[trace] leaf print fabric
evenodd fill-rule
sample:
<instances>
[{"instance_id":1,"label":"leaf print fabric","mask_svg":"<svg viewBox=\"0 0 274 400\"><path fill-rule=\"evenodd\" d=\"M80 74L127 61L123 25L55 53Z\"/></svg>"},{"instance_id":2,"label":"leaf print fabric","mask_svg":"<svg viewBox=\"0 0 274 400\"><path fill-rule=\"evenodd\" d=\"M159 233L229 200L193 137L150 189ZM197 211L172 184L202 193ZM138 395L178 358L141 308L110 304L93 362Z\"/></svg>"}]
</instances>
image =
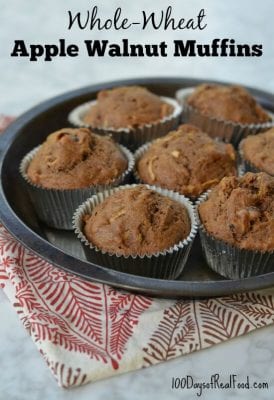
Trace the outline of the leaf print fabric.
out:
<instances>
[{"instance_id":1,"label":"leaf print fabric","mask_svg":"<svg viewBox=\"0 0 274 400\"><path fill-rule=\"evenodd\" d=\"M11 301L19 316L57 380L59 385L65 387L72 387L128 371L146 367L217 344L274 322L274 294L248 293L203 300L161 300L117 290L106 285L90 282L59 270L40 258L34 255L20 244L1 226L0 231L0 284Z\"/></svg>"}]
</instances>

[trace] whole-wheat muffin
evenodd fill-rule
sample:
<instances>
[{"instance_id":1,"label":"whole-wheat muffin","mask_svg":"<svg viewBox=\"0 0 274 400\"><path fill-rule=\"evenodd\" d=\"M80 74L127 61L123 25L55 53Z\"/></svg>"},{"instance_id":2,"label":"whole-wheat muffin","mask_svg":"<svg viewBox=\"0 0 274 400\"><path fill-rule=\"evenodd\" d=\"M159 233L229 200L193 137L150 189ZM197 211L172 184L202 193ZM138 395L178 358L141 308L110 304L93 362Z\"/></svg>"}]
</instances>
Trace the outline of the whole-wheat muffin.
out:
<instances>
[{"instance_id":1,"label":"whole-wheat muffin","mask_svg":"<svg viewBox=\"0 0 274 400\"><path fill-rule=\"evenodd\" d=\"M197 110L203 115L213 118L226 121L230 121L241 124L262 124L272 119L270 117L256 101L247 90L240 86L226 86L214 84L203 84L196 87L194 91L187 99L187 104Z\"/></svg>"},{"instance_id":2,"label":"whole-wheat muffin","mask_svg":"<svg viewBox=\"0 0 274 400\"><path fill-rule=\"evenodd\" d=\"M274 128L272 128L266 132L255 135L250 136L243 140L240 144L240 150L243 161L247 161L253 168L253 166L258 170L266 172L274 176Z\"/></svg>"},{"instance_id":3,"label":"whole-wheat muffin","mask_svg":"<svg viewBox=\"0 0 274 400\"><path fill-rule=\"evenodd\" d=\"M236 174L236 155L232 145L215 141L197 127L186 124L181 126L175 131L170 132L167 136L155 140L144 154L139 159L136 166L139 177L142 182L158 186L172 190L191 197L196 197L209 188L217 184L223 177Z\"/></svg>"},{"instance_id":4,"label":"whole-wheat muffin","mask_svg":"<svg viewBox=\"0 0 274 400\"><path fill-rule=\"evenodd\" d=\"M186 208L178 202L160 194L153 190L147 188L143 185L139 185L135 187L120 190L108 197L101 203L94 208L91 214L84 215L83 220L83 233L90 242L101 250L114 254L126 256L131 255L150 255L165 250L178 243L189 235L191 228L191 222Z\"/></svg>"},{"instance_id":5,"label":"whole-wheat muffin","mask_svg":"<svg viewBox=\"0 0 274 400\"><path fill-rule=\"evenodd\" d=\"M134 128L159 121L173 112L173 107L169 104L165 102L158 96L152 93L145 88L136 86L129 86L127 87L120 87L109 90L100 91L97 96L97 100L96 104L92 106L84 118L84 122L89 125L96 128L111 129Z\"/></svg>"},{"instance_id":6,"label":"whole-wheat muffin","mask_svg":"<svg viewBox=\"0 0 274 400\"><path fill-rule=\"evenodd\" d=\"M226 177L217 185L209 195L208 199L199 205L198 210L201 221L206 232L214 238L221 240L234 246L241 249L265 252L270 252L274 250L274 178L264 173L248 173L241 178L231 177Z\"/></svg>"},{"instance_id":7,"label":"whole-wheat muffin","mask_svg":"<svg viewBox=\"0 0 274 400\"><path fill-rule=\"evenodd\" d=\"M97 135L85 128L73 129L65 128L49 135L36 154L30 163L26 172L28 177L31 182L44 188L53 189L78 189L87 187L93 185L99 185L108 184L113 180L117 178L127 169L128 163L127 159L120 149L111 138Z\"/></svg>"}]
</instances>

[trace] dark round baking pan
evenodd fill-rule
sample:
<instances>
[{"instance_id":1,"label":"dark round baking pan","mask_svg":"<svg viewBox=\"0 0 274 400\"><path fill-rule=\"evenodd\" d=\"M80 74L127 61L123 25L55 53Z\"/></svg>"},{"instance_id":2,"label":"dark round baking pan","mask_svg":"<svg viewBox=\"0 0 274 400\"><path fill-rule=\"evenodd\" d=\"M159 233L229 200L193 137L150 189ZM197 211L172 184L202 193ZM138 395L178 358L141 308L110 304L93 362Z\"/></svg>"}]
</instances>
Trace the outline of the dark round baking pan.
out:
<instances>
[{"instance_id":1,"label":"dark round baking pan","mask_svg":"<svg viewBox=\"0 0 274 400\"><path fill-rule=\"evenodd\" d=\"M144 85L154 92L164 96L174 96L175 91L184 87L194 86L203 82L202 80L181 78L145 78L111 82L87 87L64 94L44 102L24 114L11 124L0 139L1 162L0 167L1 180L0 185L0 218L5 227L25 246L57 267L87 279L138 292L161 297L209 297L265 288L274 285L274 272L245 279L237 280L227 280L212 272L207 266L202 256L199 238L196 238L186 268L177 281L154 279L122 273L87 262L78 247L79 243L70 232L50 230L38 221L21 180L18 170L20 161L25 154L44 140L49 133L68 125L67 118L68 113L79 104L95 98L97 92L102 89L116 86L138 84ZM267 110L274 112L274 96L269 93L253 88L247 88Z\"/></svg>"}]
</instances>

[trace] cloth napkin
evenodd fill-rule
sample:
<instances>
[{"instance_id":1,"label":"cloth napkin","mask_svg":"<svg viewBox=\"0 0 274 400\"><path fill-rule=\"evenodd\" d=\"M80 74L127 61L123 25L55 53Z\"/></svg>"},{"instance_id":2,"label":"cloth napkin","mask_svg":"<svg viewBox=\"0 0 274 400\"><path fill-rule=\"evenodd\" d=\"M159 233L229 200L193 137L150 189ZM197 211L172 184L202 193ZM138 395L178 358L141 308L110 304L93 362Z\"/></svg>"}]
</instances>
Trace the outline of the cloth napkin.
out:
<instances>
[{"instance_id":1,"label":"cloth napkin","mask_svg":"<svg viewBox=\"0 0 274 400\"><path fill-rule=\"evenodd\" d=\"M241 335L274 322L274 291L252 292L202 300L167 300L151 298L115 289L107 285L86 281L54 267L28 250L12 237L4 227L0 225L0 284L60 386L68 388L149 366L202 349L206 348ZM4 129L12 118L0 116L0 129Z\"/></svg>"}]
</instances>

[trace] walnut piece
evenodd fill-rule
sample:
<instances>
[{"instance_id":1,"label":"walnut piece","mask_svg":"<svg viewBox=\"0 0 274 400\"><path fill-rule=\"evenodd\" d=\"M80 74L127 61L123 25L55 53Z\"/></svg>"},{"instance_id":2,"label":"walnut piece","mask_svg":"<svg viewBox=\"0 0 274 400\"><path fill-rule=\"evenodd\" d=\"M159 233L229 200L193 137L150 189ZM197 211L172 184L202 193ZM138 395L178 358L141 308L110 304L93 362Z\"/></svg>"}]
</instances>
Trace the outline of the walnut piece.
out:
<instances>
[{"instance_id":1,"label":"walnut piece","mask_svg":"<svg viewBox=\"0 0 274 400\"><path fill-rule=\"evenodd\" d=\"M180 151L176 150L173 150L171 153L171 154L174 158L178 158L180 155Z\"/></svg>"}]
</instances>

